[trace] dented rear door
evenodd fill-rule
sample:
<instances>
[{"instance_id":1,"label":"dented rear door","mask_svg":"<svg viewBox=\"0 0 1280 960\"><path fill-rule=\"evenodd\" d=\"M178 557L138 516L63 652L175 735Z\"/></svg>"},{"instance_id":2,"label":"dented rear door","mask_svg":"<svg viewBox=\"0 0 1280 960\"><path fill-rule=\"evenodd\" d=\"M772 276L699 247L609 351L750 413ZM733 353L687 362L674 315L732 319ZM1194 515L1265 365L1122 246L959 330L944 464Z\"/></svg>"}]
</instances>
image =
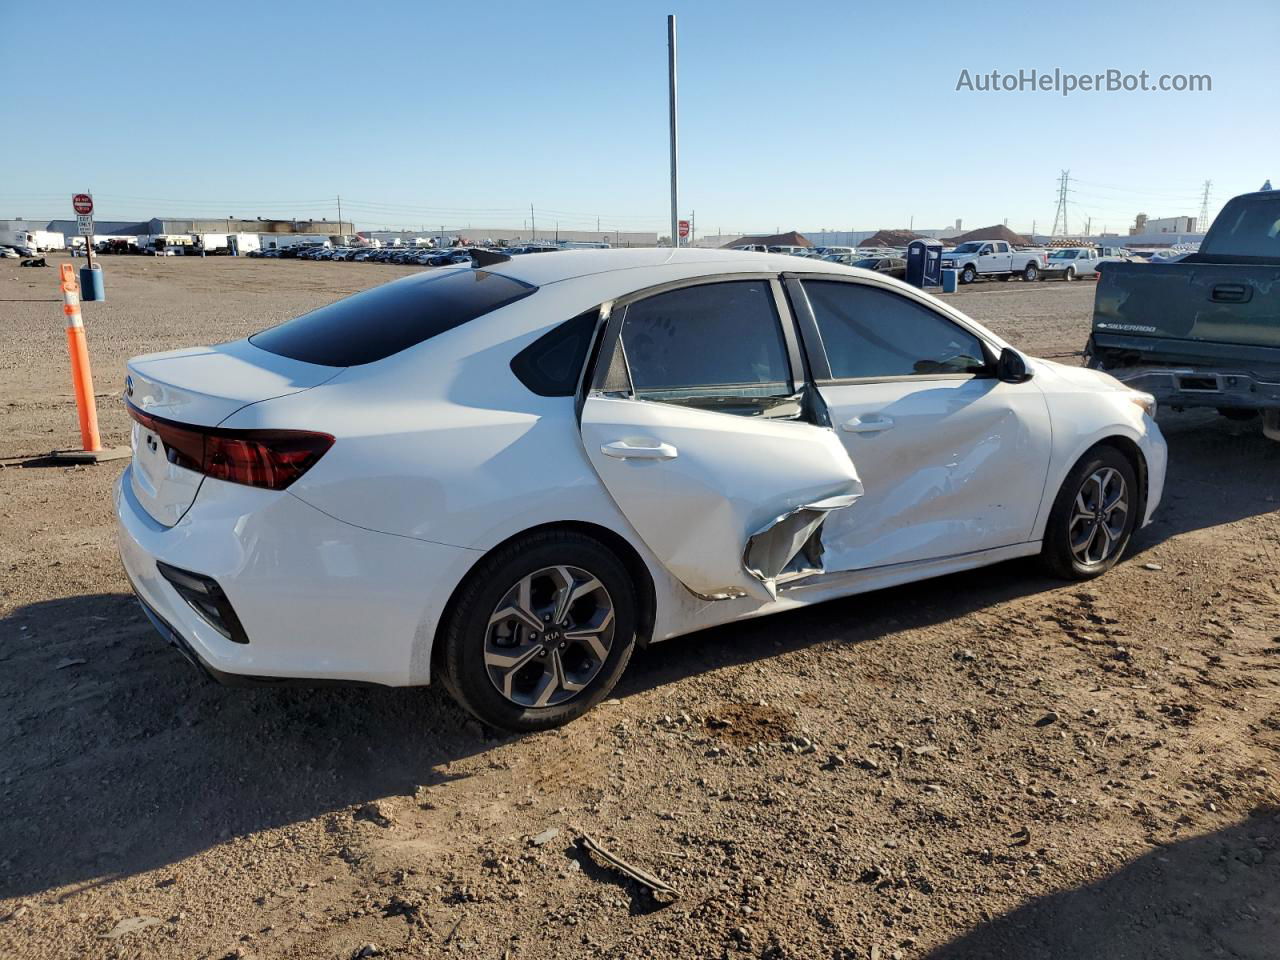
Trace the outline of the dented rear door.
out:
<instances>
[{"instance_id":1,"label":"dented rear door","mask_svg":"<svg viewBox=\"0 0 1280 960\"><path fill-rule=\"evenodd\" d=\"M676 579L697 595L713 599L743 596L772 600L781 582L823 570L822 529L832 515L850 510L863 488L847 452L816 407L777 278L762 275L703 279L666 285L606 307L608 322L592 384L581 407L580 428L586 454L612 498L643 541Z\"/></svg>"},{"instance_id":2,"label":"dented rear door","mask_svg":"<svg viewBox=\"0 0 1280 960\"><path fill-rule=\"evenodd\" d=\"M750 595L762 600L774 598L779 580L822 571L821 532L825 520L853 505L862 492L861 481L843 446L830 429L797 422L751 418L643 400L590 396L583 406L581 432L587 455L615 502L645 543L676 579L697 595L711 600Z\"/></svg>"}]
</instances>

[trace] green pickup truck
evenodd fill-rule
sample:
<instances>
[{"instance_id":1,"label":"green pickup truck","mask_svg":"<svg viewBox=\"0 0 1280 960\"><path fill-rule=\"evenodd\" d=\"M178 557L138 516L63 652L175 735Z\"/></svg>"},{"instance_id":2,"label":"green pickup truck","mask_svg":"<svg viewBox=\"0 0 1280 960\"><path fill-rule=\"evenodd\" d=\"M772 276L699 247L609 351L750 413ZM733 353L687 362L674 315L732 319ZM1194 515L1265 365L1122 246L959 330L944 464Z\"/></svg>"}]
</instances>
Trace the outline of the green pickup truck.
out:
<instances>
[{"instance_id":1,"label":"green pickup truck","mask_svg":"<svg viewBox=\"0 0 1280 960\"><path fill-rule=\"evenodd\" d=\"M1110 263L1102 273L1096 292L1092 332L1086 350L1087 365L1107 372L1128 385L1150 393L1173 408L1210 407L1235 420L1262 416L1264 434L1280 442L1280 191L1267 191L1238 196L1226 203L1196 252L1171 263Z\"/></svg>"}]
</instances>

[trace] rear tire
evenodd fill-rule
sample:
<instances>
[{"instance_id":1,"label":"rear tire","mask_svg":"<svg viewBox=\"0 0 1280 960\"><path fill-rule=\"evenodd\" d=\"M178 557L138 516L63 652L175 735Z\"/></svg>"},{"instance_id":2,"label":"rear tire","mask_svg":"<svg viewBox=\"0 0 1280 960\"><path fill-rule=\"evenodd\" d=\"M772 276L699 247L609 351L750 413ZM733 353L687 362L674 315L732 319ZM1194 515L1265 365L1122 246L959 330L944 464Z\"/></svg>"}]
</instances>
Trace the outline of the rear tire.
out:
<instances>
[{"instance_id":1,"label":"rear tire","mask_svg":"<svg viewBox=\"0 0 1280 960\"><path fill-rule=\"evenodd\" d=\"M634 648L637 603L630 575L614 553L597 541L580 533L550 530L519 538L482 560L461 588L441 633L440 671L447 688L462 707L487 724L519 733L554 728L580 717L608 695L627 666Z\"/></svg>"},{"instance_id":2,"label":"rear tire","mask_svg":"<svg viewBox=\"0 0 1280 960\"><path fill-rule=\"evenodd\" d=\"M1027 282L1033 282L1039 279L1039 270L1035 263L1028 263L1024 269L1022 275L1022 279Z\"/></svg>"},{"instance_id":3,"label":"rear tire","mask_svg":"<svg viewBox=\"0 0 1280 960\"><path fill-rule=\"evenodd\" d=\"M1046 526L1041 555L1042 562L1050 573L1067 580L1089 580L1110 570L1124 553L1136 524L1139 496L1135 471L1129 460L1117 448L1100 443L1087 452L1066 477L1056 498Z\"/></svg>"}]
</instances>

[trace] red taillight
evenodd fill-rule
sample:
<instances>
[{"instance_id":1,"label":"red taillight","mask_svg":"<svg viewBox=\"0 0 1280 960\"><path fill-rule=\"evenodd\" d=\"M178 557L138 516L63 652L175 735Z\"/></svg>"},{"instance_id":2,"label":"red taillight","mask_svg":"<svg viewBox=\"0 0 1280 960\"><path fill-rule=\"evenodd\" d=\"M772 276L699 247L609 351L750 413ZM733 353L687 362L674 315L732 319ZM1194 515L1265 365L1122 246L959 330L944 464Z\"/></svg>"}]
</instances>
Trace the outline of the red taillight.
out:
<instances>
[{"instance_id":1,"label":"red taillight","mask_svg":"<svg viewBox=\"0 0 1280 960\"><path fill-rule=\"evenodd\" d=\"M334 443L334 437L324 433L294 430L246 430L198 427L152 416L127 403L130 416L144 427L156 434L165 446L167 459L172 463L217 479L274 490L283 490L310 469Z\"/></svg>"}]
</instances>

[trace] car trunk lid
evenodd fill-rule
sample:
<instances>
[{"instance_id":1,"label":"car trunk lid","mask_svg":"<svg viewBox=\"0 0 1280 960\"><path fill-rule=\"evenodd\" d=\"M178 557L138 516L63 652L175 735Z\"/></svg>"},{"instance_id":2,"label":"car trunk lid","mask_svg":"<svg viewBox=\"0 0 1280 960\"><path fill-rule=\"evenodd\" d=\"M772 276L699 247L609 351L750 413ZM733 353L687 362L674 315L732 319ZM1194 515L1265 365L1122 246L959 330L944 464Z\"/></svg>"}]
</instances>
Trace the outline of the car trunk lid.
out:
<instances>
[{"instance_id":1,"label":"car trunk lid","mask_svg":"<svg viewBox=\"0 0 1280 960\"><path fill-rule=\"evenodd\" d=\"M126 402L150 418L159 418L178 426L215 427L245 405L301 392L332 379L342 369L312 364L269 353L243 340L227 344L140 356L127 363ZM131 438L133 461L131 485L136 498L151 517L167 527L177 523L191 507L205 475L185 465L181 449L171 441L168 445L153 428L134 420Z\"/></svg>"}]
</instances>

